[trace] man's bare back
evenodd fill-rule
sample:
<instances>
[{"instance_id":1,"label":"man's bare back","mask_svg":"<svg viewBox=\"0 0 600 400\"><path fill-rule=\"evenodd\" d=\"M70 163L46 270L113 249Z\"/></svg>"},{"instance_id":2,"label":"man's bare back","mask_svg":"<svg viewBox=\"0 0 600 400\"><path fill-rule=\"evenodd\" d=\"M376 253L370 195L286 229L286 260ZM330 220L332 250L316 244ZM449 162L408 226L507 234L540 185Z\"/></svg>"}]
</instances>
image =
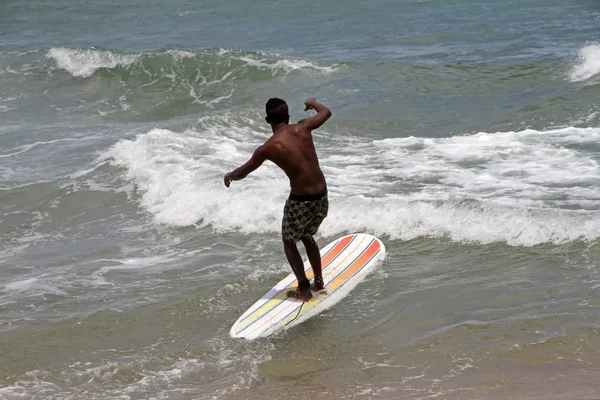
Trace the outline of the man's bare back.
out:
<instances>
[{"instance_id":1,"label":"man's bare back","mask_svg":"<svg viewBox=\"0 0 600 400\"><path fill-rule=\"evenodd\" d=\"M264 145L264 150L266 154L266 158L274 163L284 171L288 177L290 182L291 192L295 194L314 194L320 192L326 188L326 181L320 167L312 136L312 132L303 123L287 125L279 128L269 140Z\"/></svg>"}]
</instances>

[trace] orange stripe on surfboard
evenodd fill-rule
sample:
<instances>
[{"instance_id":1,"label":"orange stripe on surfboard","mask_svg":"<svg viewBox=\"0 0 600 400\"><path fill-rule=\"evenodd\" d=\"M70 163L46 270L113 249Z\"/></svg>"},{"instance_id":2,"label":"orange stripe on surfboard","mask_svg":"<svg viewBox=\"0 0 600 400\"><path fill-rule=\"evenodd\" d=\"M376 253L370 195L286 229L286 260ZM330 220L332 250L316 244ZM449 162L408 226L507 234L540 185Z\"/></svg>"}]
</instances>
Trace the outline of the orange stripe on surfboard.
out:
<instances>
[{"instance_id":1,"label":"orange stripe on surfboard","mask_svg":"<svg viewBox=\"0 0 600 400\"><path fill-rule=\"evenodd\" d=\"M354 261L352 265L346 269L337 277L331 282L327 286L328 292L333 292L335 289L346 281L362 268L377 252L381 246L379 241L375 240L363 253L358 259Z\"/></svg>"},{"instance_id":2,"label":"orange stripe on surfboard","mask_svg":"<svg viewBox=\"0 0 600 400\"><path fill-rule=\"evenodd\" d=\"M342 239L335 247L322 258L321 264L323 268L325 267L343 251L349 243L354 237L354 235L352 235ZM314 272L311 267L306 273L307 279L311 280L310 279L314 277ZM293 286L297 286L297 280L291 285Z\"/></svg>"}]
</instances>

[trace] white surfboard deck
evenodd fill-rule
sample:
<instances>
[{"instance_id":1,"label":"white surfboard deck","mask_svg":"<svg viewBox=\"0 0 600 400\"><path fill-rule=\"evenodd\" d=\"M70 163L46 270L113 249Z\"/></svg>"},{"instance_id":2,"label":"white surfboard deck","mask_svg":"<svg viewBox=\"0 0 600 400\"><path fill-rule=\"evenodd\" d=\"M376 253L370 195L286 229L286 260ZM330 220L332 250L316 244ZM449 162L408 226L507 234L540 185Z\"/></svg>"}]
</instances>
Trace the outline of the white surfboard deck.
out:
<instances>
[{"instance_id":1,"label":"white surfboard deck","mask_svg":"<svg viewBox=\"0 0 600 400\"><path fill-rule=\"evenodd\" d=\"M297 281L293 272L283 279L239 317L230 330L231 337L236 338L254 339L268 336L285 327L290 328L331 307L345 297L383 258L385 254L385 247L381 241L372 235L364 234L352 234L335 240L321 249L323 277L326 289L317 293L313 292L313 299L307 302L298 299L287 297L286 292L294 289L297 285ZM313 273L309 262L305 261L304 265L307 277L312 283L313 279Z\"/></svg>"}]
</instances>

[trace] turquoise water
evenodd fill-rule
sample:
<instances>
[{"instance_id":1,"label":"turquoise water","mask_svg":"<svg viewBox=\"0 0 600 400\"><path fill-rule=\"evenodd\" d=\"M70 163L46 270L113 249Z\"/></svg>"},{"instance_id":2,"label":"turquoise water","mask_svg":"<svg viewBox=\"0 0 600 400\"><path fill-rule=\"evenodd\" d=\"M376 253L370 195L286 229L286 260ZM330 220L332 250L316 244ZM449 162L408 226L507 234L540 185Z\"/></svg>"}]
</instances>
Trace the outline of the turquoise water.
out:
<instances>
[{"instance_id":1,"label":"turquoise water","mask_svg":"<svg viewBox=\"0 0 600 400\"><path fill-rule=\"evenodd\" d=\"M599 398L600 216L600 37L600 6L594 1L400 1L279 3L275 2L81 1L3 1L0 16L0 399L188 399L281 398L300 391L313 398L580 399ZM273 95L287 99L293 120L304 118L303 101L312 96L330 107L335 115L314 137L331 196L330 214L316 239L323 245L346 233L366 232L380 237L388 250L387 260L340 304L301 325L266 340L251 342L229 339L228 330L241 313L288 273L279 235L282 208L289 189L285 175L270 163L226 190L222 174L240 165L271 134L264 120L264 102Z\"/></svg>"}]
</instances>

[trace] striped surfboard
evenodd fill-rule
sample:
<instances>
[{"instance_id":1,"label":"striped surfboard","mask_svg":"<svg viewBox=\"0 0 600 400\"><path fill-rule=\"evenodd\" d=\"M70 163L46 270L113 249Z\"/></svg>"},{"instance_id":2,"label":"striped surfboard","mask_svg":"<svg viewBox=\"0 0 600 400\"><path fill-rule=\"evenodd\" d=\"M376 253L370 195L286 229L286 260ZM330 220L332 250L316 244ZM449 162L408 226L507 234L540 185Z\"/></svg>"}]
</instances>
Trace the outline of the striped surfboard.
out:
<instances>
[{"instance_id":1,"label":"striped surfboard","mask_svg":"<svg viewBox=\"0 0 600 400\"><path fill-rule=\"evenodd\" d=\"M293 289L297 286L297 280L292 272L288 275L239 317L230 330L231 337L236 338L254 339L268 336L285 327L292 327L329 308L341 300L382 260L385 253L385 247L381 241L373 236L366 234L352 234L336 240L321 249L323 276L326 287L325 291L313 294L313 299L305 303L301 300L287 297L286 292ZM312 283L313 275L309 262L305 261L304 265L307 276Z\"/></svg>"}]
</instances>

